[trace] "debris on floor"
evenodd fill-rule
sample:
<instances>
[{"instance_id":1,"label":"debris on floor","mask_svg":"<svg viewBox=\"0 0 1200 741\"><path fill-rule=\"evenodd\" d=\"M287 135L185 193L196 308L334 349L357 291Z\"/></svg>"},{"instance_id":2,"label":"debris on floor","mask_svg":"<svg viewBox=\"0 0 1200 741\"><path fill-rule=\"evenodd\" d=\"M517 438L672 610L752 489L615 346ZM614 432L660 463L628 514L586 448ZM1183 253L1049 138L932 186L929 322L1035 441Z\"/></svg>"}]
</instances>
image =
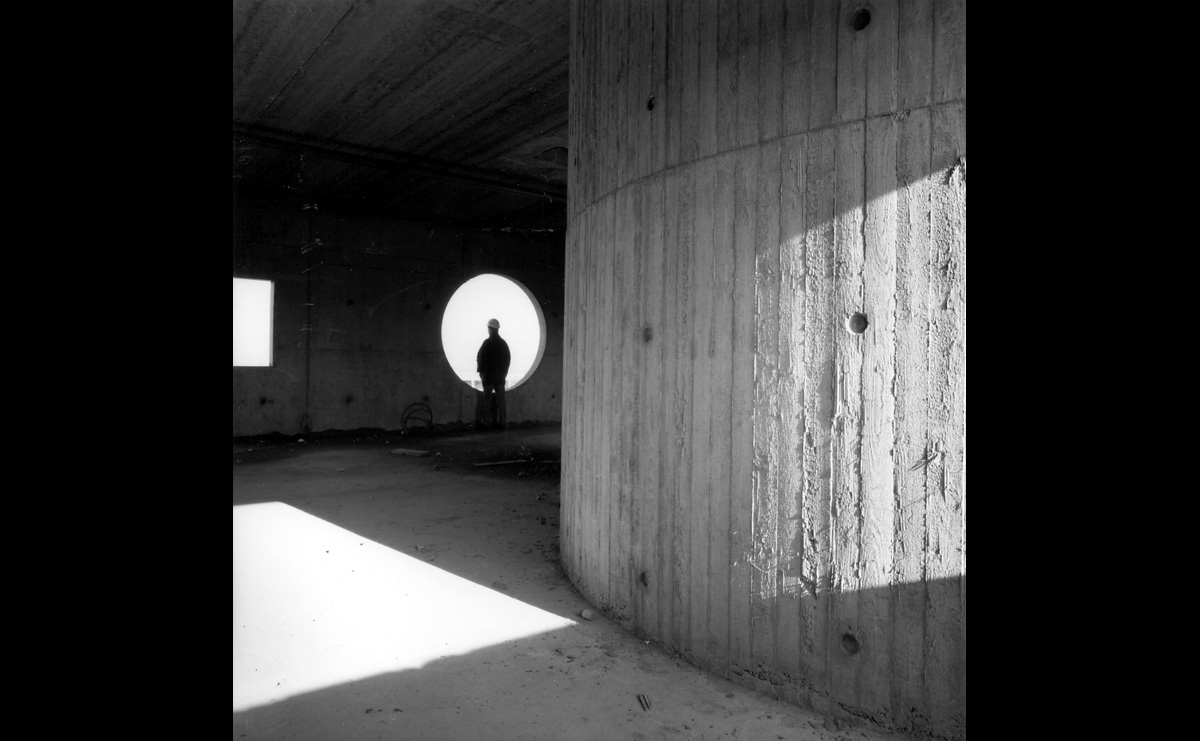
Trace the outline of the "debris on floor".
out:
<instances>
[{"instance_id":1,"label":"debris on floor","mask_svg":"<svg viewBox=\"0 0 1200 741\"><path fill-rule=\"evenodd\" d=\"M530 463L533 461L522 459L518 460L512 460L492 462L487 462L475 463L473 467L487 467L508 465L517 464Z\"/></svg>"}]
</instances>

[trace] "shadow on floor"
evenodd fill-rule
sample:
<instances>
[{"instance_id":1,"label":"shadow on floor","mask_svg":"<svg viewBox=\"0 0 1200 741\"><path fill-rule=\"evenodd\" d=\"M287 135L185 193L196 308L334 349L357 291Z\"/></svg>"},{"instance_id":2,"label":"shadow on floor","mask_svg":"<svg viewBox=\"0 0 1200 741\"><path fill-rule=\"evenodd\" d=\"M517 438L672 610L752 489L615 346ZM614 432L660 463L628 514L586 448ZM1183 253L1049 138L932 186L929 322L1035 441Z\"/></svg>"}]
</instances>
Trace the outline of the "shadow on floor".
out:
<instances>
[{"instance_id":1,"label":"shadow on floor","mask_svg":"<svg viewBox=\"0 0 1200 741\"><path fill-rule=\"evenodd\" d=\"M580 617L591 606L570 587L558 564L558 474L526 463L478 467L477 463L557 457L559 430L555 427L415 440L368 436L263 445L234 443L234 739L417 739L433 741L531 739L881 739L890 737L813 714L709 675L626 632L604 616ZM423 458L392 453L400 447L429 451Z\"/></svg>"}]
</instances>

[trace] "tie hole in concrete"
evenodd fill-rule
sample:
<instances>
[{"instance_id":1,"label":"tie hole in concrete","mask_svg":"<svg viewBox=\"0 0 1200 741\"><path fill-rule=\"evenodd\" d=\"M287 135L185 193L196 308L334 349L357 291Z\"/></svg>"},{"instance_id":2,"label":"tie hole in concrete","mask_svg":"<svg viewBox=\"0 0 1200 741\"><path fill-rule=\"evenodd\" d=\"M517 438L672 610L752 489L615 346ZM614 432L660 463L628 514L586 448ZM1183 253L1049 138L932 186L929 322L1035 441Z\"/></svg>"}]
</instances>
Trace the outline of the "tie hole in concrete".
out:
<instances>
[{"instance_id":1,"label":"tie hole in concrete","mask_svg":"<svg viewBox=\"0 0 1200 741\"><path fill-rule=\"evenodd\" d=\"M845 633L841 639L842 648L845 653L849 655L854 655L860 651L860 644L853 634L849 633Z\"/></svg>"},{"instance_id":2,"label":"tie hole in concrete","mask_svg":"<svg viewBox=\"0 0 1200 741\"><path fill-rule=\"evenodd\" d=\"M868 317L863 312L855 312L846 319L846 327L848 331L854 334L863 334L869 325Z\"/></svg>"}]
</instances>

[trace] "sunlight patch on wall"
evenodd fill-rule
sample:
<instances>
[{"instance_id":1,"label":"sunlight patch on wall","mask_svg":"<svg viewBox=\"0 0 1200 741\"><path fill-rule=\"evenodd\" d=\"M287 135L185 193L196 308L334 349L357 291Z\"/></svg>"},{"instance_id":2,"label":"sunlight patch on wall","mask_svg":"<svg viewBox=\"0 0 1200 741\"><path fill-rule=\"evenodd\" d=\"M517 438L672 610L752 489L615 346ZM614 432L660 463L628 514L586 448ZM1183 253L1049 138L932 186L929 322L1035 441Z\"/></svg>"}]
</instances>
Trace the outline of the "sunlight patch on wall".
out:
<instances>
[{"instance_id":1,"label":"sunlight patch on wall","mask_svg":"<svg viewBox=\"0 0 1200 741\"><path fill-rule=\"evenodd\" d=\"M444 657L462 655L485 647L577 624L573 621L529 605L376 543L283 503L275 502L233 507L233 709L236 713L304 693L390 672L417 668Z\"/></svg>"}]
</instances>

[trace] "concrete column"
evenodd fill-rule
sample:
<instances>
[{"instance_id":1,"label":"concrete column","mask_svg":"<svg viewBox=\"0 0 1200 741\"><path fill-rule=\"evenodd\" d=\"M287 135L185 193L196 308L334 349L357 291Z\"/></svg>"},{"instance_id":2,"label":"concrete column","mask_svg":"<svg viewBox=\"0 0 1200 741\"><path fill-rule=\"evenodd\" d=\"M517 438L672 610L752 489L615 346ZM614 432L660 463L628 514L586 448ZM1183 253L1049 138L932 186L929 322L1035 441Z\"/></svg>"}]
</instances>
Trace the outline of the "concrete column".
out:
<instances>
[{"instance_id":1,"label":"concrete column","mask_svg":"<svg viewBox=\"0 0 1200 741\"><path fill-rule=\"evenodd\" d=\"M804 706L917 734L965 739L965 8L962 2L646 1L576 2L572 6L569 215L565 295L562 532L564 567L581 592L611 616L714 673Z\"/></svg>"}]
</instances>

